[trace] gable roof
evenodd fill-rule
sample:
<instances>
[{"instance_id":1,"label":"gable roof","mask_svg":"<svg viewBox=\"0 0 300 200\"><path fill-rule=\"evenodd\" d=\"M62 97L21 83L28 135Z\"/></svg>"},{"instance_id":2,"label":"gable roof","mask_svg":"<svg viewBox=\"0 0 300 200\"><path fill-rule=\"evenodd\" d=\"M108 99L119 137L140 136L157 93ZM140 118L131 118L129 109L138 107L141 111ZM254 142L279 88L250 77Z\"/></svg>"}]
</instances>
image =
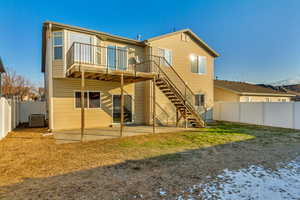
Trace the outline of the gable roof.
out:
<instances>
[{"instance_id":1,"label":"gable roof","mask_svg":"<svg viewBox=\"0 0 300 200\"><path fill-rule=\"evenodd\" d=\"M51 24L52 28L55 29L63 29L84 33L94 35L114 41L122 42L135 45L142 46L147 46L147 43L155 40L171 36L180 33L186 33L190 35L197 43L207 51L214 57L218 57L220 55L211 48L201 39L194 33L189 29L185 29L170 33L161 35L156 37L150 38L144 41L136 40L125 37L115 35L104 32L78 27L50 21L47 21L43 23L42 34L42 44L41 71L45 73L45 69L46 45L47 45L46 40L46 31L50 24Z\"/></svg>"},{"instance_id":2,"label":"gable roof","mask_svg":"<svg viewBox=\"0 0 300 200\"><path fill-rule=\"evenodd\" d=\"M292 97L296 95L294 95L286 92L274 90L273 89L257 85L243 82L230 81L224 80L214 80L214 86L218 88L220 88L236 93L240 95L254 95L277 96L283 96Z\"/></svg>"},{"instance_id":3,"label":"gable roof","mask_svg":"<svg viewBox=\"0 0 300 200\"><path fill-rule=\"evenodd\" d=\"M5 70L1 57L0 58L0 73L4 73L5 71Z\"/></svg>"},{"instance_id":4,"label":"gable roof","mask_svg":"<svg viewBox=\"0 0 300 200\"><path fill-rule=\"evenodd\" d=\"M165 34L150 38L144 41L145 42L149 42L161 39L167 37L177 34L182 33L186 33L190 35L197 43L207 51L214 57L219 57L220 55L210 47L199 37L191 30L189 29L183 29L181 30Z\"/></svg>"},{"instance_id":5,"label":"gable roof","mask_svg":"<svg viewBox=\"0 0 300 200\"><path fill-rule=\"evenodd\" d=\"M130 44L141 46L145 46L145 43L142 41L132 39L107 33L105 32L97 31L89 29L83 28L77 26L73 26L65 24L49 21L47 21L43 23L42 34L42 59L41 64L42 62L41 71L44 72L45 72L45 66L46 46L46 34L47 26L48 28L51 23L52 29L64 29L68 30L73 31L84 33L92 35L96 35L100 37L114 41L127 43Z\"/></svg>"}]
</instances>

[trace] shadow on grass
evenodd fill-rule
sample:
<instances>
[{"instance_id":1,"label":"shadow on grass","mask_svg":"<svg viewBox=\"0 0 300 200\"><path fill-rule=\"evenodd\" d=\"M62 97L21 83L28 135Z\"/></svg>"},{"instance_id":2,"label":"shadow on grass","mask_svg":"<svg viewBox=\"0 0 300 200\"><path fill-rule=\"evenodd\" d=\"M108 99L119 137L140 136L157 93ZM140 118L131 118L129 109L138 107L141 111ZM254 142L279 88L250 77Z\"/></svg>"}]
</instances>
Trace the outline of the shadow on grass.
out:
<instances>
[{"instance_id":1,"label":"shadow on grass","mask_svg":"<svg viewBox=\"0 0 300 200\"><path fill-rule=\"evenodd\" d=\"M139 160L127 160L118 164L96 167L43 178L26 178L21 182L16 184L0 187L0 191L3 199L125 199L166 199L166 197L162 197L159 191L161 187L168 191L169 200L185 188L204 181L210 176L215 176L225 169L235 170L244 168L254 165L260 165L269 168L276 168L277 163L282 162L287 162L295 158L299 154L300 148L298 139L287 139L279 134L282 129L275 129L271 131L267 130L263 134L274 134L275 142L266 144L259 136L258 132L248 130L247 134L254 137L250 139L211 146L207 147L203 146L195 148ZM216 134L223 133L229 134L234 131L234 133L245 133L250 127L240 127L240 125L231 125L218 131L223 126L221 122L220 126L214 127L217 130L206 129L200 130L198 134L208 133L212 133ZM126 153L126 147L131 147L129 142L129 146L124 145L124 153ZM284 130L287 134L293 131ZM62 160L61 165L67 164ZM258 131L260 127L256 127Z\"/></svg>"}]
</instances>

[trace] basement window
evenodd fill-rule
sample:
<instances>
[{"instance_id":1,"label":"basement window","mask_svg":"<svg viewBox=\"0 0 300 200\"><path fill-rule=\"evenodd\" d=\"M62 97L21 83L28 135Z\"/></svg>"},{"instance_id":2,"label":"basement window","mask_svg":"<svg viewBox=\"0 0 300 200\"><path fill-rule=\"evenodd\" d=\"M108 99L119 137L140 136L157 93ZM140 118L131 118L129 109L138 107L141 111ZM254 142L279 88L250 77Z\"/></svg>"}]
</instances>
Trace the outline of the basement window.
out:
<instances>
[{"instance_id":1,"label":"basement window","mask_svg":"<svg viewBox=\"0 0 300 200\"><path fill-rule=\"evenodd\" d=\"M84 94L84 100L85 108L101 108L101 93L98 91L85 91ZM76 91L75 94L75 108L81 108L81 93L80 91Z\"/></svg>"},{"instance_id":2,"label":"basement window","mask_svg":"<svg viewBox=\"0 0 300 200\"><path fill-rule=\"evenodd\" d=\"M195 106L204 106L205 104L205 95L203 94L195 94Z\"/></svg>"},{"instance_id":3,"label":"basement window","mask_svg":"<svg viewBox=\"0 0 300 200\"><path fill-rule=\"evenodd\" d=\"M89 92L88 95L89 96L88 100L89 104L89 108L99 108L101 107L100 92Z\"/></svg>"}]
</instances>

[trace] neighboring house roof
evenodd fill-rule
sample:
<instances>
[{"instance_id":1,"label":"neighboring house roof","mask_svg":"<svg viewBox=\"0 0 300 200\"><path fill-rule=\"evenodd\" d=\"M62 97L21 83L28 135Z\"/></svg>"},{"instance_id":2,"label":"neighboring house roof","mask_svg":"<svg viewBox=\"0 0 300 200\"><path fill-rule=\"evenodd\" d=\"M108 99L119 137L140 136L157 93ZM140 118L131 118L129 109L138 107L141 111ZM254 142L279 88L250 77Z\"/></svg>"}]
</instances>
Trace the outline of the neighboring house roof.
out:
<instances>
[{"instance_id":1,"label":"neighboring house roof","mask_svg":"<svg viewBox=\"0 0 300 200\"><path fill-rule=\"evenodd\" d=\"M0 59L0 73L4 73L5 71L5 70L1 57Z\"/></svg>"},{"instance_id":2,"label":"neighboring house roof","mask_svg":"<svg viewBox=\"0 0 300 200\"><path fill-rule=\"evenodd\" d=\"M231 81L223 80L215 80L214 82L214 86L218 88L220 88L236 93L242 95L249 95L268 96L276 96L293 97L296 95L285 92L275 90L265 87L253 84L242 82Z\"/></svg>"},{"instance_id":3,"label":"neighboring house roof","mask_svg":"<svg viewBox=\"0 0 300 200\"><path fill-rule=\"evenodd\" d=\"M174 35L180 33L186 33L190 35L199 45L209 52L212 56L217 57L221 56L220 55L210 47L200 38L193 32L189 29L183 29L181 30L165 34L159 36L153 37L149 39L145 40L145 42L150 42L156 40L157 40Z\"/></svg>"},{"instance_id":4,"label":"neighboring house roof","mask_svg":"<svg viewBox=\"0 0 300 200\"><path fill-rule=\"evenodd\" d=\"M282 87L290 91L294 91L295 92L300 93L300 84L296 84L292 85L284 85L279 87Z\"/></svg>"},{"instance_id":5,"label":"neighboring house roof","mask_svg":"<svg viewBox=\"0 0 300 200\"><path fill-rule=\"evenodd\" d=\"M45 73L45 68L46 46L46 33L47 27L51 24L52 28L55 29L64 29L83 33L92 34L96 35L103 39L108 39L113 41L122 42L135 45L142 46L147 46L148 42L152 41L166 37L183 32L188 34L202 47L209 52L212 56L217 57L220 55L217 53L211 48L201 39L194 33L189 29L185 29L178 31L151 38L143 41L137 40L132 39L120 36L113 35L108 33L97 31L89 29L64 24L50 21L46 21L43 25L42 32L42 59L41 64L42 62L41 71Z\"/></svg>"}]
</instances>

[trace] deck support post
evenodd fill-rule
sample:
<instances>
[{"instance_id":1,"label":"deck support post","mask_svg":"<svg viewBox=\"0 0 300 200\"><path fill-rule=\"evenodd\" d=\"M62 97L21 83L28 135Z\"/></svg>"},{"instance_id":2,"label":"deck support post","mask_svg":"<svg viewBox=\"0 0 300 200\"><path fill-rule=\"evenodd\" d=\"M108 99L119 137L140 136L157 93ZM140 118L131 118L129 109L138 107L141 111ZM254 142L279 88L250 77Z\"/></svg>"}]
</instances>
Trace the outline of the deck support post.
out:
<instances>
[{"instance_id":1,"label":"deck support post","mask_svg":"<svg viewBox=\"0 0 300 200\"><path fill-rule=\"evenodd\" d=\"M176 127L178 127L179 117L178 108L176 108Z\"/></svg>"},{"instance_id":2,"label":"deck support post","mask_svg":"<svg viewBox=\"0 0 300 200\"><path fill-rule=\"evenodd\" d=\"M84 92L85 86L85 73L83 69L81 72L81 143L83 140L85 125L85 105L84 96L85 90Z\"/></svg>"},{"instance_id":3,"label":"deck support post","mask_svg":"<svg viewBox=\"0 0 300 200\"><path fill-rule=\"evenodd\" d=\"M121 138L123 134L124 118L124 76L122 72L121 77L121 101L120 105L121 103L120 108L121 112L120 127L120 136Z\"/></svg>"},{"instance_id":4,"label":"deck support post","mask_svg":"<svg viewBox=\"0 0 300 200\"><path fill-rule=\"evenodd\" d=\"M155 76L152 81L153 91L152 90L153 94L152 92L153 101L152 99L153 103L152 102L153 106L153 110L152 115L153 120L152 118L153 124L153 133L155 133L156 119L155 121L156 113L156 96L155 98L156 93L155 95L156 91L155 93L156 88L155 86L156 80Z\"/></svg>"},{"instance_id":5,"label":"deck support post","mask_svg":"<svg viewBox=\"0 0 300 200\"><path fill-rule=\"evenodd\" d=\"M185 83L185 87L184 96L185 94L184 99L185 97L184 101L185 111L184 112L185 124L185 128L189 127L188 126L187 115L187 111L186 102L187 96L186 87L187 83Z\"/></svg>"}]
</instances>

